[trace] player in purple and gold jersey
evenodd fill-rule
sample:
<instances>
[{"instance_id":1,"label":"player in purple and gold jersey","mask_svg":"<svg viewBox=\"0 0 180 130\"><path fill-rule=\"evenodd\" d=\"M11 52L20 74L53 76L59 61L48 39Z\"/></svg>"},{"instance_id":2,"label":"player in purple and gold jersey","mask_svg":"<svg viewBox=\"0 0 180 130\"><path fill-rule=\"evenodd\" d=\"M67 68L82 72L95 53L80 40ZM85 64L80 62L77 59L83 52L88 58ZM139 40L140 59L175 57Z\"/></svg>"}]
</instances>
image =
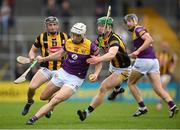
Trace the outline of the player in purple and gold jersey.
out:
<instances>
[{"instance_id":1,"label":"player in purple and gold jersey","mask_svg":"<svg viewBox=\"0 0 180 130\"><path fill-rule=\"evenodd\" d=\"M36 39L29 52L29 57L32 62L35 58L37 54L38 50L40 50L41 54L43 57L47 56L56 51L63 46L63 41L65 41L68 39L68 35L65 33L57 31L59 30L59 21L56 17L52 16L48 16L44 21L45 28L45 32L41 33ZM40 64L40 68L33 77L29 85L28 91L27 94L27 102L24 107L22 113L22 115L26 115L28 112L31 106L34 102L33 98L35 94L36 89L38 89L41 85L50 80L57 70L61 67L62 61L61 59L57 61L51 61L43 62ZM49 118L50 116L50 114L46 116Z\"/></svg>"},{"instance_id":2,"label":"player in purple and gold jersey","mask_svg":"<svg viewBox=\"0 0 180 130\"><path fill-rule=\"evenodd\" d=\"M134 64L130 75L128 79L128 85L134 97L138 103L139 107L137 111L135 112L133 116L136 117L140 116L143 114L147 113L147 108L144 103L143 98L142 98L139 90L136 85L138 81L143 75L147 75L149 79L152 83L153 84L153 88L157 95L159 96L168 104L169 108L169 118L171 118L178 112L178 108L175 104L170 96L165 90L162 86L160 76L158 59L156 58L155 53L153 47L153 40L151 36L143 26L138 25L138 17L134 14L128 14L124 17L124 21L127 26L132 33L133 38L134 50L129 56L136 59Z\"/></svg>"},{"instance_id":3,"label":"player in purple and gold jersey","mask_svg":"<svg viewBox=\"0 0 180 130\"><path fill-rule=\"evenodd\" d=\"M45 57L38 56L37 58L39 62L53 60L61 59L62 54L66 51L66 58L63 63L62 66L53 77L49 83L48 83L46 88L45 89L42 93L40 97L42 100L46 100L47 98L52 97L50 101L45 105L39 109L39 110L32 118L27 121L26 125L31 125L37 120L53 109L58 104L66 100L72 96L79 88L82 84L85 79L89 67L89 63L86 62L87 59L94 55L98 55L99 51L99 50L96 44L85 38L86 30L86 25L82 23L76 23L71 29L71 38L66 41L65 45L62 49L55 53L49 56ZM101 63L95 65L95 72L90 76L95 80L96 80L100 72L102 67Z\"/></svg>"}]
</instances>

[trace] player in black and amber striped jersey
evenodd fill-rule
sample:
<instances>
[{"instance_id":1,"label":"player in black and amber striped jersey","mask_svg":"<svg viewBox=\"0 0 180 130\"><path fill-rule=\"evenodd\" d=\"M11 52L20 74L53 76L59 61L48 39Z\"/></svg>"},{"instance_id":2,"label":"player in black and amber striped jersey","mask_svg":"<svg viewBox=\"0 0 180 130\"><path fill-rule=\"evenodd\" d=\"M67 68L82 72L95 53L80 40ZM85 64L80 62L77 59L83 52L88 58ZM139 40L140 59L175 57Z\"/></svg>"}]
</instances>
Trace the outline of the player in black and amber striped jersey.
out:
<instances>
[{"instance_id":1,"label":"player in black and amber striped jersey","mask_svg":"<svg viewBox=\"0 0 180 130\"><path fill-rule=\"evenodd\" d=\"M57 31L59 30L59 21L56 17L52 16L50 16L45 19L44 24L45 28L45 32L41 33L36 39L29 52L29 57L31 61L35 60L38 50L40 50L42 58L43 57L45 57L59 50L63 45L68 38L68 35L65 33ZM26 115L28 112L30 108L30 107L34 102L33 98L35 94L36 89L38 88L44 83L52 78L52 77L56 72L56 70L60 69L62 62L63 59L62 59L58 61L47 61L40 64L40 68L37 72L33 77L29 85L27 96L27 102L24 107L22 113L22 115Z\"/></svg>"},{"instance_id":2,"label":"player in black and amber striped jersey","mask_svg":"<svg viewBox=\"0 0 180 130\"><path fill-rule=\"evenodd\" d=\"M165 41L161 43L160 50L158 54L157 52L158 61L159 59L160 69L160 75L162 83L162 85L165 89L166 87L171 80L172 76L173 73L176 67L177 61L177 56L176 54L171 52L170 50L169 43ZM162 107L162 100L159 100L158 104L156 106L157 110L160 110Z\"/></svg>"},{"instance_id":3,"label":"player in black and amber striped jersey","mask_svg":"<svg viewBox=\"0 0 180 130\"><path fill-rule=\"evenodd\" d=\"M119 84L128 78L130 71L130 63L131 65L130 59L127 53L125 44L119 36L113 32L113 20L110 16L108 19L105 15L105 17L102 17L97 20L97 30L99 35L100 35L96 41L96 42L99 46L101 48L104 50L105 54L101 56L92 56L91 58L87 59L87 62L91 64L97 64L97 63L106 61L110 62L110 65L109 70L111 73L108 77L103 80L97 93L87 108L88 109L82 110L78 110L77 113L81 121L85 120L88 115L95 110L98 106L102 104L105 96L108 91L118 86L119 88Z\"/></svg>"}]
</instances>

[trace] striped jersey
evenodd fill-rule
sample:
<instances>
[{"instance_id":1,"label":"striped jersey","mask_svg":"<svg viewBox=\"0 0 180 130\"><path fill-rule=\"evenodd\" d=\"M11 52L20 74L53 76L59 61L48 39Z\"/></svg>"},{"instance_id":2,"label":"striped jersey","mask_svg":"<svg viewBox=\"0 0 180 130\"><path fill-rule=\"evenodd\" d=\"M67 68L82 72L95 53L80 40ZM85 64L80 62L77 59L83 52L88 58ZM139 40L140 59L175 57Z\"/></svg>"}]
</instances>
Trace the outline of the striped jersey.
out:
<instances>
[{"instance_id":1,"label":"striped jersey","mask_svg":"<svg viewBox=\"0 0 180 130\"><path fill-rule=\"evenodd\" d=\"M159 52L158 57L160 65L160 73L161 75L166 74L170 74L169 70L170 68L170 66L173 62L174 64L174 59L172 55L170 53L163 51L161 52Z\"/></svg>"},{"instance_id":2,"label":"striped jersey","mask_svg":"<svg viewBox=\"0 0 180 130\"><path fill-rule=\"evenodd\" d=\"M55 52L54 50L63 46L64 42L68 39L68 35L65 33L60 32L56 35L52 35L47 33L48 32L43 32L45 33L41 33L36 39L34 45L35 47L40 48L41 53L42 57L46 57L46 56L50 55L51 52ZM63 60L58 60L60 61L48 61L40 63L41 68L42 67L45 67L51 70L57 70L61 67L62 61Z\"/></svg>"},{"instance_id":3,"label":"striped jersey","mask_svg":"<svg viewBox=\"0 0 180 130\"><path fill-rule=\"evenodd\" d=\"M130 66L131 62L130 64L130 59L127 53L125 44L121 38L116 34L112 32L108 38L108 39L103 40L101 44L101 48L103 48L103 49L106 53L108 52L110 47L116 46L119 47L118 51L115 57L110 61L113 66L117 68L125 68L129 66ZM98 41L99 43L99 39L98 37Z\"/></svg>"}]
</instances>

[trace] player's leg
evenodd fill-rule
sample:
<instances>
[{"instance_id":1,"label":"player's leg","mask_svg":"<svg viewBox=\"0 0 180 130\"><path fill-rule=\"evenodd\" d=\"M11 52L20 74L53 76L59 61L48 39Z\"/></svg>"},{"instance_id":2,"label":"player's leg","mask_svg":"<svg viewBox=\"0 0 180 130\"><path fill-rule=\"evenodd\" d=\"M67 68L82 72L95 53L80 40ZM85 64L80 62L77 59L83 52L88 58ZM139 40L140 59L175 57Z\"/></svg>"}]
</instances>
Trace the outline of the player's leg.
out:
<instances>
[{"instance_id":1,"label":"player's leg","mask_svg":"<svg viewBox=\"0 0 180 130\"><path fill-rule=\"evenodd\" d=\"M137 111L132 115L135 117L137 117L141 115L146 113L147 111L147 109L145 105L142 97L141 96L140 90L137 88L136 84L139 79L144 75L139 72L134 70L133 69L128 79L128 86L131 92L138 103L139 107Z\"/></svg>"},{"instance_id":2,"label":"player's leg","mask_svg":"<svg viewBox=\"0 0 180 130\"><path fill-rule=\"evenodd\" d=\"M49 100L50 103L50 101L56 94L56 92L61 88L59 87L54 87L56 86L52 85L52 82L48 82L47 86L43 91L40 96L40 99L43 100ZM45 114L45 117L50 118L53 112L53 110L49 111L49 112Z\"/></svg>"},{"instance_id":3,"label":"player's leg","mask_svg":"<svg viewBox=\"0 0 180 130\"><path fill-rule=\"evenodd\" d=\"M164 100L166 101L169 107L169 117L172 118L177 112L178 114L178 109L177 107L168 93L162 86L161 80L160 78L160 74L158 73L149 73L148 76L151 81L153 84L153 88L156 93L157 94Z\"/></svg>"},{"instance_id":4,"label":"player's leg","mask_svg":"<svg viewBox=\"0 0 180 130\"><path fill-rule=\"evenodd\" d=\"M115 87L114 88L112 92L110 94L107 99L110 100L114 100L118 94L120 94L124 92L125 90L121 85L123 84L121 83L119 84ZM121 70L118 68L113 67L111 63L110 63L109 67L109 71L111 74L116 71ZM128 75L127 76L128 78Z\"/></svg>"},{"instance_id":5,"label":"player's leg","mask_svg":"<svg viewBox=\"0 0 180 130\"><path fill-rule=\"evenodd\" d=\"M167 89L166 88L166 87L170 81L171 80L171 76L168 74L163 75L159 76L161 77L161 80L163 88ZM157 102L156 108L157 110L161 110L162 106L162 99L159 99L158 104Z\"/></svg>"},{"instance_id":6,"label":"player's leg","mask_svg":"<svg viewBox=\"0 0 180 130\"><path fill-rule=\"evenodd\" d=\"M110 94L107 99L110 100L115 100L115 99L118 94L124 93L125 89L122 87L123 81L121 84L116 86ZM126 79L125 82L127 81Z\"/></svg>"},{"instance_id":7,"label":"player's leg","mask_svg":"<svg viewBox=\"0 0 180 130\"><path fill-rule=\"evenodd\" d=\"M26 115L28 112L31 106L34 102L33 98L35 94L36 89L38 88L44 83L48 80L47 77L42 74L41 70L38 70L34 76L33 77L30 83L27 94L27 102L24 107L22 113L22 115Z\"/></svg>"},{"instance_id":8,"label":"player's leg","mask_svg":"<svg viewBox=\"0 0 180 130\"><path fill-rule=\"evenodd\" d=\"M81 121L85 120L86 119L86 115L87 116L96 108L100 105L102 104L104 97L107 91L108 91L119 84L124 78L124 76L123 75L119 75L115 73L113 73L102 82L97 94L96 95L93 99L89 106L86 110L78 110L77 113L78 114Z\"/></svg>"},{"instance_id":9,"label":"player's leg","mask_svg":"<svg viewBox=\"0 0 180 130\"><path fill-rule=\"evenodd\" d=\"M74 92L72 88L68 86L64 85L63 86L50 101L50 102L40 108L38 112L30 119L28 120L26 124L28 125L32 125L32 124L43 116L50 111L58 104L66 100L74 94ZM54 88L56 87L54 84ZM53 85L52 83L51 85Z\"/></svg>"}]
</instances>

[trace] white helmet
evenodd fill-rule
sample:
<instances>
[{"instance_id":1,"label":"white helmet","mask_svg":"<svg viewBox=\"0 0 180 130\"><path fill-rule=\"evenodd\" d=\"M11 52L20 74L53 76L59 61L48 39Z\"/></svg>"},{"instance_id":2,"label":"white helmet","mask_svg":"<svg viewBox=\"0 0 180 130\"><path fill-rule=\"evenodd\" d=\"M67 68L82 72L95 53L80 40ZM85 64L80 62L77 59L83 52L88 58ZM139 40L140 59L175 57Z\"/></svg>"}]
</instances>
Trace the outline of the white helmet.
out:
<instances>
[{"instance_id":1,"label":"white helmet","mask_svg":"<svg viewBox=\"0 0 180 130\"><path fill-rule=\"evenodd\" d=\"M84 39L84 37L86 33L86 25L82 23L77 23L73 25L71 29L71 33L80 34Z\"/></svg>"}]
</instances>

